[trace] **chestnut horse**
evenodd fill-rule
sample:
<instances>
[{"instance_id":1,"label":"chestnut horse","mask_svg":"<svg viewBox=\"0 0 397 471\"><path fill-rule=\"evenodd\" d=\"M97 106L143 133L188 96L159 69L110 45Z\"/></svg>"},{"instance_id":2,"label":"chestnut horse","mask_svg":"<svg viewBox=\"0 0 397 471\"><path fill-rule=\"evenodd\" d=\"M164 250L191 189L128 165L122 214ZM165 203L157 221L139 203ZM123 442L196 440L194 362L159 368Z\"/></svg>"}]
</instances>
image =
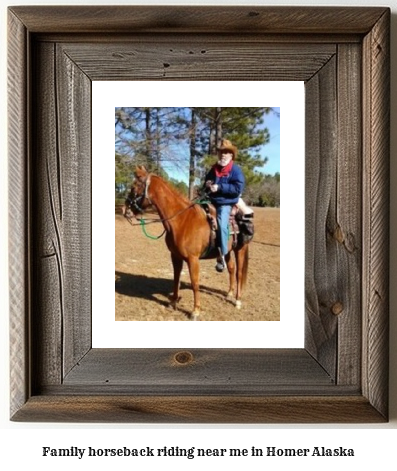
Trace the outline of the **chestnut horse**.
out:
<instances>
[{"instance_id":1,"label":"chestnut horse","mask_svg":"<svg viewBox=\"0 0 397 471\"><path fill-rule=\"evenodd\" d=\"M130 192L126 200L124 214L127 218L131 219L131 212L136 216L143 213L147 207L154 206L157 211L166 232L165 240L171 255L174 274L174 289L171 298L172 306L176 308L179 296L180 277L184 260L188 266L194 298L194 306L190 318L198 321L200 312L199 273L199 258L215 258L217 254L216 250L207 257L211 236L211 228L204 210L201 206L187 199L160 177L148 172L143 166L135 169L135 178L132 184ZM248 265L248 244L238 244L232 250L230 241L230 249L225 258L229 275L229 290L226 298L233 301L233 295L237 284L235 305L240 310L242 291L246 281ZM232 256L231 251L235 252L236 265Z\"/></svg>"}]
</instances>

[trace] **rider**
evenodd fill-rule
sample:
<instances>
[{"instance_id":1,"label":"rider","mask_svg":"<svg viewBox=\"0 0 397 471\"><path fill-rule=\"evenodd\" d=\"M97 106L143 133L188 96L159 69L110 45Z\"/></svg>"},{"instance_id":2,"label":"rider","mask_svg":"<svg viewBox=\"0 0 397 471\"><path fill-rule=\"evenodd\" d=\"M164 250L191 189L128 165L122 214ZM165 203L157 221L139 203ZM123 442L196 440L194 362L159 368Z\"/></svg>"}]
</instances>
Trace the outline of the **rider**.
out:
<instances>
[{"instance_id":1,"label":"rider","mask_svg":"<svg viewBox=\"0 0 397 471\"><path fill-rule=\"evenodd\" d=\"M218 226L217 237L217 242L219 253L217 260L216 269L219 273L225 269L225 256L228 252L228 231L229 219L232 208L239 200L244 189L245 181L243 173L240 167L234 163L237 155L237 147L232 144L229 140L222 140L221 146L217 148L218 156L218 161L210 170L206 176L205 181L205 187L209 193L209 197L217 212L217 222Z\"/></svg>"}]
</instances>

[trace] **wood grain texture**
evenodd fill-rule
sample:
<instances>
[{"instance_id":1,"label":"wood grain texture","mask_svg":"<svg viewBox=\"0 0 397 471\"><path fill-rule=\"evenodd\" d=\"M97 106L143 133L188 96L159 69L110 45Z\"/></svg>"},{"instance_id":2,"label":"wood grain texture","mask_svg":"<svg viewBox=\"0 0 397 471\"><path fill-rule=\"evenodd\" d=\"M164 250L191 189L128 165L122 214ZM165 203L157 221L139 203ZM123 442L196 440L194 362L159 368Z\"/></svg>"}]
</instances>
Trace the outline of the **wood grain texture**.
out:
<instances>
[{"instance_id":1,"label":"wood grain texture","mask_svg":"<svg viewBox=\"0 0 397 471\"><path fill-rule=\"evenodd\" d=\"M64 254L62 267L64 280L63 290L64 308L63 318L64 338L63 365L64 377L91 347L91 80L63 53L61 47L56 47L57 120L59 159L60 171L51 173L51 177L55 183L59 179L62 209L59 217L62 227Z\"/></svg>"},{"instance_id":2,"label":"wood grain texture","mask_svg":"<svg viewBox=\"0 0 397 471\"><path fill-rule=\"evenodd\" d=\"M90 321L91 317L91 182L90 80L52 43L37 43L34 51L37 67L34 93L35 99L35 179L38 183L35 189L32 211L35 215L34 231L37 236L34 261L35 276L33 282L36 305L40 315L34 322L33 348L37 356L36 386L46 384L61 384L62 378L91 347Z\"/></svg>"},{"instance_id":3,"label":"wood grain texture","mask_svg":"<svg viewBox=\"0 0 397 471\"><path fill-rule=\"evenodd\" d=\"M388 274L388 184L389 10L382 8L286 8L126 7L13 7L9 12L10 222L11 283L11 418L19 421L128 422L216 422L245 423L380 422L387 420ZM218 68L238 69L240 80L272 80L276 77L306 81L307 166L306 171L306 348L301 350L196 350L179 354L177 350L91 350L90 159L90 120L91 80L126 78L144 80L215 80ZM366 35L362 44L357 35Z\"/></svg>"},{"instance_id":4,"label":"wood grain texture","mask_svg":"<svg viewBox=\"0 0 397 471\"><path fill-rule=\"evenodd\" d=\"M364 40L364 75L363 79L364 111L364 141L364 187L363 236L367 243L363 254L364 266L364 297L363 340L364 346L363 371L363 392L383 414L387 416L388 406L388 367L389 325L388 321L389 309L389 196L389 156L390 136L388 126L390 114L390 60L389 56L390 40L389 32L390 12L386 11Z\"/></svg>"},{"instance_id":5,"label":"wood grain texture","mask_svg":"<svg viewBox=\"0 0 397 471\"><path fill-rule=\"evenodd\" d=\"M28 403L18 411L12 420L19 421L94 423L115 423L119 422L134 423L227 423L231 424L244 423L322 423L326 422L339 423L378 423L386 420L377 412L365 398L351 395L338 397L328 396L318 397L314 396L256 397L238 396L234 397L216 396L197 396L193 397L176 395L172 396L139 397L133 395L101 396L92 394L88 396L81 395L49 396L32 397Z\"/></svg>"},{"instance_id":6,"label":"wood grain texture","mask_svg":"<svg viewBox=\"0 0 397 471\"><path fill-rule=\"evenodd\" d=\"M10 316L10 385L11 393L10 404L11 414L15 413L28 399L30 392L29 359L29 316L30 310L29 287L29 246L30 242L29 235L29 213L28 209L30 202L28 189L29 185L28 156L28 98L27 67L26 61L29 47L26 28L17 20L13 14L8 14L8 35L9 39L8 62L8 115L9 129L8 133L9 171L9 290Z\"/></svg>"},{"instance_id":7,"label":"wood grain texture","mask_svg":"<svg viewBox=\"0 0 397 471\"><path fill-rule=\"evenodd\" d=\"M333 379L304 349L267 349L264 363L262 349L225 349L189 349L189 361L182 363L178 362L178 353L185 350L170 349L93 349L85 356L64 379L63 385L68 387L69 391L87 385L103 387L103 391L117 387L129 385L134 391L143 390L151 394L171 389L188 394L221 390L225 394L240 392L259 393L269 386L274 390L288 386L329 386L334 384Z\"/></svg>"},{"instance_id":8,"label":"wood grain texture","mask_svg":"<svg viewBox=\"0 0 397 471\"><path fill-rule=\"evenodd\" d=\"M250 80L271 80L294 80L307 81L326 64L332 55L336 53L335 44L263 44L258 48L254 41L241 44L235 35L223 36L217 40L196 42L186 38L183 43L175 42L175 36L162 35L156 44L144 39L132 40L126 44L65 44L63 48L65 54L86 74L93 80L220 80L230 76L235 80L246 80L248 75Z\"/></svg>"},{"instance_id":9,"label":"wood grain texture","mask_svg":"<svg viewBox=\"0 0 397 471\"><path fill-rule=\"evenodd\" d=\"M250 32L259 34L286 33L312 34L317 33L324 34L365 33L371 30L375 20L381 17L384 12L384 7L367 8L353 7L279 7L229 7L221 6L203 7L184 6L171 8L167 6L154 6L134 7L133 12L129 6L90 6L72 7L68 6L50 7L38 7L18 6L11 9L32 32L83 33L164 33L172 32L185 33L230 33L237 34Z\"/></svg>"},{"instance_id":10,"label":"wood grain texture","mask_svg":"<svg viewBox=\"0 0 397 471\"><path fill-rule=\"evenodd\" d=\"M335 375L337 384L359 384L361 372L361 297L362 281L361 277L362 243L361 236L362 188L361 106L360 102L361 86L361 56L360 47L356 45L343 45L338 47L338 53L306 84L306 272L305 276L306 290L306 347L331 375Z\"/></svg>"},{"instance_id":11,"label":"wood grain texture","mask_svg":"<svg viewBox=\"0 0 397 471\"><path fill-rule=\"evenodd\" d=\"M105 32L91 33L81 33L77 32L72 34L55 32L42 33L38 32L33 35L38 42L54 42L60 44L86 44L88 39L94 44L124 44L143 43L158 46L165 40L171 42L180 46L187 43L196 45L205 44L213 44L225 42L225 38L230 38L234 43L242 45L252 43L265 45L271 43L279 45L288 43L289 45L298 44L334 45L344 43L351 43L361 44L363 34L358 32L337 34L332 32L326 35L318 33L309 34L289 33L291 32L258 34L258 32L241 32L237 35L232 32L227 33L207 32L196 34L188 33L180 34L176 32L172 33L168 32L158 33L135 33L132 31L110 34Z\"/></svg>"},{"instance_id":12,"label":"wood grain texture","mask_svg":"<svg viewBox=\"0 0 397 471\"><path fill-rule=\"evenodd\" d=\"M34 146L35 164L33 170L33 178L36 183L33 193L32 203L34 243L32 292L34 305L32 328L32 349L35 355L33 366L34 390L38 384L60 384L63 376L62 362L64 301L62 288L64 284L63 269L63 248L62 227L59 221L61 198L58 178L54 181L51 175L58 175L58 159L56 94L55 85L55 68L46 66L46 64L54 64L55 56L54 44L46 44L40 47L34 46L35 61L37 65L33 90L34 102Z\"/></svg>"},{"instance_id":13,"label":"wood grain texture","mask_svg":"<svg viewBox=\"0 0 397 471\"><path fill-rule=\"evenodd\" d=\"M339 299L338 293L337 254L337 241L328 235L335 224L335 185L337 166L336 109L337 111L336 88L336 58L334 57L306 84L306 149L305 188L306 193L305 212L305 302L306 325L305 345L309 352L319 361L333 378L336 374L337 342L337 318L332 312L332 307Z\"/></svg>"},{"instance_id":14,"label":"wood grain texture","mask_svg":"<svg viewBox=\"0 0 397 471\"><path fill-rule=\"evenodd\" d=\"M335 204L335 218L327 233L336 241L337 259L335 267L337 278L337 295L332 306L340 306L332 313L338 319L338 329L337 384L359 384L361 376L362 334L361 328L362 316L362 252L363 248L362 231L362 202L363 198L362 179L363 172L362 149L362 113L361 98L362 58L361 47L357 45L338 45L338 69L337 110L337 166Z\"/></svg>"}]
</instances>

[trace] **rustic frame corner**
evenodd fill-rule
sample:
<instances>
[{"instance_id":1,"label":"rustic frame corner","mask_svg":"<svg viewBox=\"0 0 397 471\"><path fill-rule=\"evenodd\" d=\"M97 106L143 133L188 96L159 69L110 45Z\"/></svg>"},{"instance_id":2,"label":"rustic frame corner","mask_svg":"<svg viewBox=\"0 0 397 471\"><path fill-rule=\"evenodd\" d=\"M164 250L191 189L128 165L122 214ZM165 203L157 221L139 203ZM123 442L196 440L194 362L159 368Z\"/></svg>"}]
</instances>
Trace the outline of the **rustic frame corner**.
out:
<instances>
[{"instance_id":1,"label":"rustic frame corner","mask_svg":"<svg viewBox=\"0 0 397 471\"><path fill-rule=\"evenodd\" d=\"M40 422L325 423L384 422L388 420L388 269L389 223L389 47L390 9L381 7L96 7L20 7L8 9L10 278L11 420ZM304 80L306 89L306 204L305 349L192 349L182 356L179 349L91 349L90 206L78 203L90 200L91 106L91 80L218 80L220 68L233 68L236 80Z\"/></svg>"}]
</instances>

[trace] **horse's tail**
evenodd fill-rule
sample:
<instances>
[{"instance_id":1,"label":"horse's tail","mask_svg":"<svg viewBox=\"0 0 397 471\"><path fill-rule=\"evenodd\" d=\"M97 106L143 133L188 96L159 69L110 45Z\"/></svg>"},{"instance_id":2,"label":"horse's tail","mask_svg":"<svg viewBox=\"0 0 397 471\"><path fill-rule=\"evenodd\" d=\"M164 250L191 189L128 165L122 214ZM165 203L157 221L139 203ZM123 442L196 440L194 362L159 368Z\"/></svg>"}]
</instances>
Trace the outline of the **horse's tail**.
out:
<instances>
[{"instance_id":1,"label":"horse's tail","mask_svg":"<svg viewBox=\"0 0 397 471\"><path fill-rule=\"evenodd\" d=\"M248 274L249 256L249 246L247 243L245 250L243 263L242 272L242 287L244 288L246 284Z\"/></svg>"}]
</instances>

